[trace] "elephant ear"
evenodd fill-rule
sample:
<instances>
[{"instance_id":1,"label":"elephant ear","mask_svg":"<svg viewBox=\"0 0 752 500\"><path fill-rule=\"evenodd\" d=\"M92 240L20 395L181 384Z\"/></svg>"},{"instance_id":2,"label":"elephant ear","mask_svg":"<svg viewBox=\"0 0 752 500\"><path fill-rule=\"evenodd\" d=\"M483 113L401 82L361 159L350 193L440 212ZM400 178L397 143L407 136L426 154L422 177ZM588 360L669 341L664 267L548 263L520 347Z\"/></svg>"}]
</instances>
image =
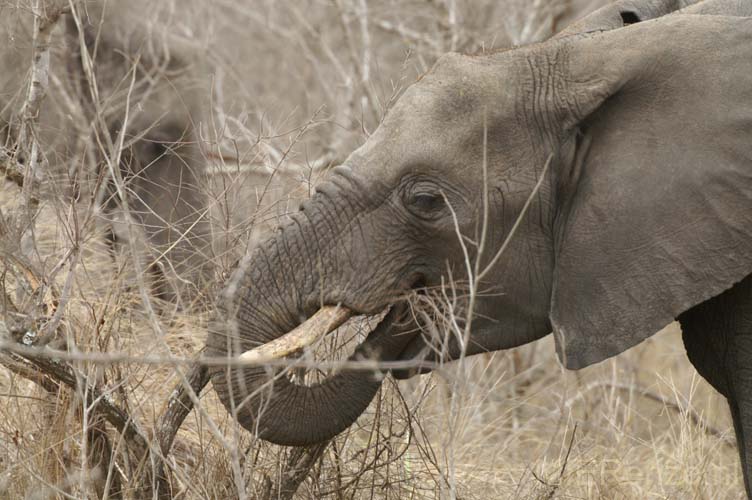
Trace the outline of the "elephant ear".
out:
<instances>
[{"instance_id":1,"label":"elephant ear","mask_svg":"<svg viewBox=\"0 0 752 500\"><path fill-rule=\"evenodd\" d=\"M569 96L555 114L563 131L589 136L589 150L578 153L581 163L561 173L574 179L563 194L558 221L551 319L560 358L567 368L578 369L617 354L651 336L683 312L725 290L752 273L752 19L678 14L612 31L560 39L559 47L552 46L558 61L568 60L561 83Z\"/></svg>"},{"instance_id":2,"label":"elephant ear","mask_svg":"<svg viewBox=\"0 0 752 500\"><path fill-rule=\"evenodd\" d=\"M700 2L689 6L679 12L686 14L721 15L726 16L736 16L747 17L752 16L752 2L745 0L704 0Z\"/></svg>"}]
</instances>

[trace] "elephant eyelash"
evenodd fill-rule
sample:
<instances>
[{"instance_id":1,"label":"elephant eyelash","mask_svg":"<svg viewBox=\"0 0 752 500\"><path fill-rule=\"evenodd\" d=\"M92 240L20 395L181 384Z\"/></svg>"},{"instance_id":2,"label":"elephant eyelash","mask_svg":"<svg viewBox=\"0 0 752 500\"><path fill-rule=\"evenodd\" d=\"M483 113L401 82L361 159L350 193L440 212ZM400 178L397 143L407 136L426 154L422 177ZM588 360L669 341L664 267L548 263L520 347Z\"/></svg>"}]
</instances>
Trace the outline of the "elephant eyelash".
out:
<instances>
[{"instance_id":1,"label":"elephant eyelash","mask_svg":"<svg viewBox=\"0 0 752 500\"><path fill-rule=\"evenodd\" d=\"M431 192L417 192L411 194L408 199L408 204L422 211L434 211L440 208L444 205L444 198L440 194Z\"/></svg>"},{"instance_id":2,"label":"elephant eyelash","mask_svg":"<svg viewBox=\"0 0 752 500\"><path fill-rule=\"evenodd\" d=\"M435 185L421 182L414 182L407 186L403 193L403 202L407 210L415 216L427 220L433 220L438 218L444 213L444 209L446 205L446 200L441 191L437 190Z\"/></svg>"},{"instance_id":3,"label":"elephant eyelash","mask_svg":"<svg viewBox=\"0 0 752 500\"><path fill-rule=\"evenodd\" d=\"M430 221L436 220L447 213L446 209L448 201L445 193L452 190L451 186L443 186L441 182L428 176L418 175L412 175L403 180L401 191L402 202L405 208L413 215L419 218Z\"/></svg>"}]
</instances>

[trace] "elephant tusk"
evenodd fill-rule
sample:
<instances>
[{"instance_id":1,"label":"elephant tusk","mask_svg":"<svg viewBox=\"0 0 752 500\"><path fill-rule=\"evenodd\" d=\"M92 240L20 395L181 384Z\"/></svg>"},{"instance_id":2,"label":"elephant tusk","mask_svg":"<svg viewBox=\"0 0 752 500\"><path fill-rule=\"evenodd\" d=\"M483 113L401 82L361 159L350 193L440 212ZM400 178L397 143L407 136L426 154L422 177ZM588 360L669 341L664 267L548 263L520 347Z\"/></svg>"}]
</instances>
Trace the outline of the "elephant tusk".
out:
<instances>
[{"instance_id":1,"label":"elephant tusk","mask_svg":"<svg viewBox=\"0 0 752 500\"><path fill-rule=\"evenodd\" d=\"M239 359L246 362L259 363L285 357L309 345L339 327L353 315L351 310L342 306L323 306L314 315L288 333L281 336L272 341L240 354Z\"/></svg>"}]
</instances>

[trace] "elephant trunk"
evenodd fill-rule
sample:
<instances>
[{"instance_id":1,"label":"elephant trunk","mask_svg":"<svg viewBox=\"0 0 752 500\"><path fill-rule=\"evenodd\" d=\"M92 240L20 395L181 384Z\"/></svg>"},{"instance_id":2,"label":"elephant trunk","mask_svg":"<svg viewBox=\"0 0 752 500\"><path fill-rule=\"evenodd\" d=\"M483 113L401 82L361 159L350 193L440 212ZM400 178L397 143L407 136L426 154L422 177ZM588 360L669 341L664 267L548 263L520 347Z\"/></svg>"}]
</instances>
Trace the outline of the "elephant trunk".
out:
<instances>
[{"instance_id":1,"label":"elephant trunk","mask_svg":"<svg viewBox=\"0 0 752 500\"><path fill-rule=\"evenodd\" d=\"M226 298L210 328L206 353L212 356L235 356L273 340L293 329L321 305L344 302L336 290L322 290L319 281L321 262L333 253L325 247L336 244L332 234L317 227L319 234L325 234L327 241L317 240L310 214L297 214L296 221L259 247L249 261L242 263L226 290ZM371 371L342 370L316 385L302 386L264 366L222 366L212 372L212 383L222 403L243 427L263 439L282 445L305 446L330 439L351 425L367 407L380 386L382 376ZM403 349L408 339L406 335L393 335L392 328L401 308L393 307L364 343L358 346L353 357L360 358L375 355L382 359L392 359Z\"/></svg>"}]
</instances>

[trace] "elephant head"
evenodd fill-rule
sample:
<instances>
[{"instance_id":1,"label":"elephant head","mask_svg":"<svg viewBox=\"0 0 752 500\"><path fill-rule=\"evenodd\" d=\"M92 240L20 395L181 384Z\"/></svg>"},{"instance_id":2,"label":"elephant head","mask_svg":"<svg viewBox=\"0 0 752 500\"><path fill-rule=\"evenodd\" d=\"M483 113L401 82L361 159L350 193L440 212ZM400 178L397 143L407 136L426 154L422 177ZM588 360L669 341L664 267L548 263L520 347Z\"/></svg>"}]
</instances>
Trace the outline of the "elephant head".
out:
<instances>
[{"instance_id":1,"label":"elephant head","mask_svg":"<svg viewBox=\"0 0 752 500\"><path fill-rule=\"evenodd\" d=\"M410 322L399 322L395 307L355 352L385 360L451 360L460 356L518 346L554 332L558 356L567 368L577 369L613 356L644 340L691 307L726 290L752 271L752 19L675 14L606 31L573 33L539 44L478 56L446 55L399 99L374 134L339 167L283 229L244 259L230 280L207 339L208 353L217 356L233 356L285 334L323 305L340 304L359 314L375 314L398 302L411 288L440 286L443 280L473 280L477 293L469 342L453 341L438 357ZM371 372L341 371L318 385L305 388L283 378L273 381L265 368L226 365L214 369L212 381L220 399L244 427L277 444L302 445L325 440L346 428L367 406L380 383Z\"/></svg>"}]
</instances>

